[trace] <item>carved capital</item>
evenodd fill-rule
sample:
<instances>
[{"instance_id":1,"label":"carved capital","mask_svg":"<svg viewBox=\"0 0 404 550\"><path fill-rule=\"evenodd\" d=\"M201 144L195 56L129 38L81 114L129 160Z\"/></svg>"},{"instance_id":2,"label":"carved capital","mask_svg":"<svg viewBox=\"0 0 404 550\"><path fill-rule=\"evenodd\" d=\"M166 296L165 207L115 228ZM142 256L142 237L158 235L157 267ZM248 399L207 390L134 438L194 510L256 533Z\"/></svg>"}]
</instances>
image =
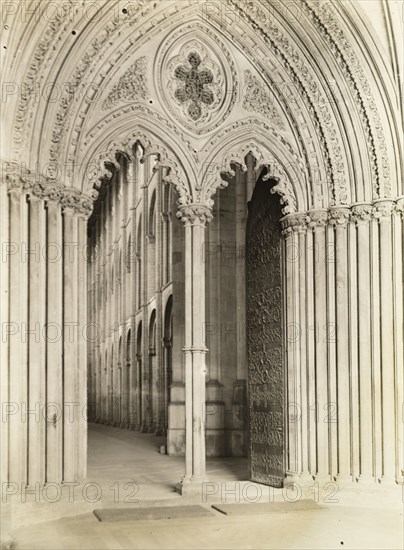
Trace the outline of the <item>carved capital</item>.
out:
<instances>
[{"instance_id":1,"label":"carved capital","mask_svg":"<svg viewBox=\"0 0 404 550\"><path fill-rule=\"evenodd\" d=\"M304 233L307 229L307 224L309 220L308 216L304 213L300 213L296 214L292 214L281 220L282 233L285 237L293 233Z\"/></svg>"},{"instance_id":2,"label":"carved capital","mask_svg":"<svg viewBox=\"0 0 404 550\"><path fill-rule=\"evenodd\" d=\"M363 203L361 204L357 204L352 207L352 219L357 225L362 223L368 223L372 217L373 211L373 206L368 203Z\"/></svg>"},{"instance_id":3,"label":"carved capital","mask_svg":"<svg viewBox=\"0 0 404 550\"><path fill-rule=\"evenodd\" d=\"M312 210L307 212L308 220L308 227L315 229L313 230L324 228L328 221L328 210Z\"/></svg>"},{"instance_id":4,"label":"carved capital","mask_svg":"<svg viewBox=\"0 0 404 550\"><path fill-rule=\"evenodd\" d=\"M57 181L43 176L27 170L25 177L14 174L6 174L6 181L8 192L18 191L27 193L30 199L35 198L49 203L53 202L59 204L65 212L69 210L88 219L92 211L93 207L94 198L84 194L74 188L66 188Z\"/></svg>"},{"instance_id":5,"label":"carved capital","mask_svg":"<svg viewBox=\"0 0 404 550\"><path fill-rule=\"evenodd\" d=\"M396 201L395 207L395 211L402 216L404 215L404 197L399 197Z\"/></svg>"},{"instance_id":6,"label":"carved capital","mask_svg":"<svg viewBox=\"0 0 404 550\"><path fill-rule=\"evenodd\" d=\"M345 207L335 207L330 209L329 214L329 223L334 226L346 226L350 218L351 214L349 208Z\"/></svg>"},{"instance_id":7,"label":"carved capital","mask_svg":"<svg viewBox=\"0 0 404 550\"><path fill-rule=\"evenodd\" d=\"M394 208L394 201L384 199L382 200L375 201L374 206L374 217L380 221L390 219Z\"/></svg>"},{"instance_id":8,"label":"carved capital","mask_svg":"<svg viewBox=\"0 0 404 550\"><path fill-rule=\"evenodd\" d=\"M213 218L211 208L203 204L194 203L190 204L179 206L179 210L177 214L177 218L185 224L183 225L200 225L205 227L208 222Z\"/></svg>"},{"instance_id":9,"label":"carved capital","mask_svg":"<svg viewBox=\"0 0 404 550\"><path fill-rule=\"evenodd\" d=\"M5 178L5 181L7 186L7 190L9 193L13 191L18 191L22 192L24 189L24 183L20 176L18 176L14 174L7 174Z\"/></svg>"}]
</instances>

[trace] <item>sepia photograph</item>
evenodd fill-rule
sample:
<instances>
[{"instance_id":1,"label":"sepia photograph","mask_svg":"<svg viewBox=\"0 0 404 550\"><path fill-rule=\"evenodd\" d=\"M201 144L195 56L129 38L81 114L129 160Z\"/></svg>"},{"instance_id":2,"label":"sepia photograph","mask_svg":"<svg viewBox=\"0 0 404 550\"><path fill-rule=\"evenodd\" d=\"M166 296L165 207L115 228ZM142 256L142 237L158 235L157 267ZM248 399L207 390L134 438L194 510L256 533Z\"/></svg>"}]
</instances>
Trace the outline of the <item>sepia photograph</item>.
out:
<instances>
[{"instance_id":1,"label":"sepia photograph","mask_svg":"<svg viewBox=\"0 0 404 550\"><path fill-rule=\"evenodd\" d=\"M1 0L0 291L0 380L1 550L286 549L404 550L404 0Z\"/></svg>"}]
</instances>

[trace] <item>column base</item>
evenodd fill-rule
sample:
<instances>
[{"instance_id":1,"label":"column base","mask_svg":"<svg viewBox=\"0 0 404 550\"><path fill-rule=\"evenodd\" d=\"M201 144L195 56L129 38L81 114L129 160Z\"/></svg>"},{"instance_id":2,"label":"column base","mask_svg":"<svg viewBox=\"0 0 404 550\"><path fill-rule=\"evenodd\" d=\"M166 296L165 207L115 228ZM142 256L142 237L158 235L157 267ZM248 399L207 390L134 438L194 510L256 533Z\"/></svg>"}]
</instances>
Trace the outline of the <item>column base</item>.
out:
<instances>
[{"instance_id":1,"label":"column base","mask_svg":"<svg viewBox=\"0 0 404 550\"><path fill-rule=\"evenodd\" d=\"M373 476L369 475L360 475L356 477L355 476L355 480L358 484L366 486L374 486L378 484L378 482Z\"/></svg>"},{"instance_id":2,"label":"column base","mask_svg":"<svg viewBox=\"0 0 404 550\"><path fill-rule=\"evenodd\" d=\"M14 542L10 535L2 535L0 539L0 549L3 550L12 550L12 549L14 546Z\"/></svg>"},{"instance_id":3,"label":"column base","mask_svg":"<svg viewBox=\"0 0 404 550\"><path fill-rule=\"evenodd\" d=\"M176 491L183 496L197 496L202 499L203 496L204 484L208 482L208 477L193 477L184 476L179 483L175 486Z\"/></svg>"},{"instance_id":4,"label":"column base","mask_svg":"<svg viewBox=\"0 0 404 550\"><path fill-rule=\"evenodd\" d=\"M387 489L394 489L398 487L403 483L402 481L398 481L395 479L391 477L384 477L382 476L377 480L379 485Z\"/></svg>"}]
</instances>

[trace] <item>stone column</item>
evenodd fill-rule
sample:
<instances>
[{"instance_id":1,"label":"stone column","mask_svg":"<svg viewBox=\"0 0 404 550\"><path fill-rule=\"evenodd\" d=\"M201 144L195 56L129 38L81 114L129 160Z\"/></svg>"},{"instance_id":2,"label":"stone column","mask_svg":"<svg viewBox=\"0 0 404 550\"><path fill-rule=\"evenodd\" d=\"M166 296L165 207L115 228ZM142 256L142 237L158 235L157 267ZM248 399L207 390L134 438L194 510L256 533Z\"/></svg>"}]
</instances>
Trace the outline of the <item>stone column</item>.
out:
<instances>
[{"instance_id":1,"label":"stone column","mask_svg":"<svg viewBox=\"0 0 404 550\"><path fill-rule=\"evenodd\" d=\"M148 296L148 250L147 241L148 219L148 185L150 173L149 160L147 156L140 164L140 192L142 196L142 229L141 231L142 237L140 257L141 267L141 273L138 274L141 281L140 305L142 309L142 317L143 321L142 328L142 351L143 355L142 362L142 422L141 431L146 433L153 431L152 410L152 406L150 390L151 377L149 355L149 315L147 306Z\"/></svg>"},{"instance_id":2,"label":"stone column","mask_svg":"<svg viewBox=\"0 0 404 550\"><path fill-rule=\"evenodd\" d=\"M76 399L79 403L80 413L78 416L77 435L78 442L77 449L77 474L76 478L81 479L85 479L87 472L87 364L87 345L88 335L84 338L82 332L78 346L78 354L76 362L76 366L77 394ZM80 252L78 256L78 272L77 295L78 304L77 308L78 322L79 327L85 327L88 321L87 312L87 259L85 251L87 250L87 225L88 213L83 209L78 211L77 222L77 231L78 247Z\"/></svg>"},{"instance_id":3,"label":"stone column","mask_svg":"<svg viewBox=\"0 0 404 550\"><path fill-rule=\"evenodd\" d=\"M29 371L28 375L29 390L27 410L38 410L40 414L30 414L28 418L28 485L33 486L37 483L43 484L45 480L45 439L46 424L43 413L46 409L45 391L46 385L45 377L46 367L45 361L46 345L43 330L45 323L45 313L46 305L45 294L46 290L45 239L45 216L44 201L30 193L29 198L29 242L28 246L29 252L29 317L28 321L29 325Z\"/></svg>"},{"instance_id":4,"label":"stone column","mask_svg":"<svg viewBox=\"0 0 404 550\"><path fill-rule=\"evenodd\" d=\"M225 429L225 405L222 399L223 385L219 382L223 373L220 368L221 346L221 328L224 324L221 315L221 270L222 254L221 243L220 193L215 198L214 211L216 215L208 229L203 251L204 271L207 278L207 307L206 318L208 322L204 328L207 340L205 344L209 345L210 352L207 361L207 373L208 381L206 385L206 448L207 456L224 456L226 444Z\"/></svg>"},{"instance_id":5,"label":"stone column","mask_svg":"<svg viewBox=\"0 0 404 550\"><path fill-rule=\"evenodd\" d=\"M282 222L284 240L284 251L285 263L283 272L285 276L284 280L285 298L285 314L286 340L285 345L286 367L286 384L287 390L285 411L287 426L285 436L287 453L286 466L287 479L290 483L298 479L300 472L300 463L301 453L299 428L300 406L300 372L299 368L300 362L300 352L299 341L296 335L296 329L300 326L298 272L299 264L299 243L296 228L300 218L293 215Z\"/></svg>"},{"instance_id":6,"label":"stone column","mask_svg":"<svg viewBox=\"0 0 404 550\"><path fill-rule=\"evenodd\" d=\"M63 480L70 482L75 480L75 455L77 451L77 431L79 417L83 410L85 403L79 403L79 408L73 405L76 400L76 390L79 386L78 369L73 368L77 361L79 343L83 337L79 328L75 337L72 330L78 320L78 267L79 255L84 252L78 249L78 234L77 219L72 208L63 208L63 215L63 306L63 398L65 413L63 427L63 459L64 467Z\"/></svg>"},{"instance_id":7,"label":"stone column","mask_svg":"<svg viewBox=\"0 0 404 550\"><path fill-rule=\"evenodd\" d=\"M375 201L375 216L379 221L380 278L380 325L381 389L381 400L383 405L381 426L382 438L382 473L381 480L391 483L395 480L395 442L393 426L395 425L395 390L394 351L393 276L392 221L393 201L387 200Z\"/></svg>"},{"instance_id":8,"label":"stone column","mask_svg":"<svg viewBox=\"0 0 404 550\"><path fill-rule=\"evenodd\" d=\"M308 375L307 340L308 324L306 313L308 292L307 291L307 274L306 270L307 266L306 258L307 248L306 244L307 234L307 219L304 215L299 215L299 222L296 226L298 237L298 256L299 264L297 285L299 286L299 325L296 329L295 335L299 344L300 370L300 409L296 412L298 413L299 433L301 439L300 448L301 446L300 483L306 483L313 481L311 475L310 477L308 419L309 411L308 390L310 383Z\"/></svg>"},{"instance_id":9,"label":"stone column","mask_svg":"<svg viewBox=\"0 0 404 550\"><path fill-rule=\"evenodd\" d=\"M27 482L27 434L26 423L22 423L22 406L27 403L27 351L26 338L23 339L22 331L27 327L27 307L26 294L28 277L27 268L27 262L23 263L21 254L22 248L27 242L27 207L26 196L21 188L10 188L9 193L9 217L10 221L9 232L9 248L10 254L7 258L7 264L9 268L9 320L7 339L9 348L8 367L8 381L9 395L7 401L8 413L5 417L9 431L8 438L9 451L8 472L8 482L13 483Z\"/></svg>"},{"instance_id":10,"label":"stone column","mask_svg":"<svg viewBox=\"0 0 404 550\"><path fill-rule=\"evenodd\" d=\"M2 242L9 245L3 244L0 268L0 313L3 324L9 320L9 265L11 250L11 240L9 234L10 229L9 216L9 199L7 189L7 185L5 181L0 181L0 233L2 237ZM9 403L11 400L9 396L9 370L8 366L9 356L9 338L2 332L0 351L1 379L0 387L1 403ZM1 476L0 481L2 484L8 482L8 458L9 454L8 449L8 422L5 422L3 416L0 431L1 442L0 449L0 460Z\"/></svg>"},{"instance_id":11,"label":"stone column","mask_svg":"<svg viewBox=\"0 0 404 550\"><path fill-rule=\"evenodd\" d=\"M326 211L320 210L308 211L310 219L309 226L313 228L314 264L314 302L315 324L313 328L315 337L315 366L316 394L314 403L316 422L317 440L317 458L316 479L328 480L330 472L329 455L329 438L328 423L324 420L327 414L329 401L328 381L326 333L327 312L326 271L325 259L326 241L325 235L328 215Z\"/></svg>"},{"instance_id":12,"label":"stone column","mask_svg":"<svg viewBox=\"0 0 404 550\"><path fill-rule=\"evenodd\" d=\"M129 400L129 422L131 430L140 429L139 423L140 407L138 377L137 379L138 367L138 362L135 354L137 347L137 328L135 319L138 307L137 296L137 281L138 265L136 252L138 244L137 241L137 226L138 222L137 209L138 193L140 150L137 148L132 159L128 168L129 181L132 186L131 221L130 220L131 228L130 273L130 296L129 313L131 321L132 348L131 357L131 364L129 377L130 381Z\"/></svg>"},{"instance_id":13,"label":"stone column","mask_svg":"<svg viewBox=\"0 0 404 550\"><path fill-rule=\"evenodd\" d=\"M403 280L404 260L403 256L404 234L404 227L403 223L404 211L404 196L397 199L393 213L392 227L393 251L393 291L394 325L394 349L396 361L395 366L396 381L395 388L395 422L396 442L395 454L396 460L396 467L395 478L398 483L403 483L404 479L404 433L403 426L402 409L404 398L404 360L403 339L401 327L403 327Z\"/></svg>"},{"instance_id":14,"label":"stone column","mask_svg":"<svg viewBox=\"0 0 404 550\"><path fill-rule=\"evenodd\" d=\"M230 444L232 456L246 456L247 450L246 432L247 428L247 402L246 398L247 356L246 317L246 277L245 254L247 211L246 176L238 166L236 172L235 202L236 264L236 309L237 331L237 377L233 385L232 418L231 444ZM247 177L255 179L256 175L249 161L247 161L248 168Z\"/></svg>"},{"instance_id":15,"label":"stone column","mask_svg":"<svg viewBox=\"0 0 404 550\"><path fill-rule=\"evenodd\" d=\"M205 423L205 376L206 372L205 357L207 350L205 346L203 331L205 320L205 278L202 252L204 244L206 223L211 219L211 210L207 206L199 204L192 204L180 207L178 216L185 225L185 345L183 349L185 357L185 385L186 439L185 474L177 488L182 494L200 490L200 485L206 478Z\"/></svg>"},{"instance_id":16,"label":"stone column","mask_svg":"<svg viewBox=\"0 0 404 550\"><path fill-rule=\"evenodd\" d=\"M308 477L308 462L307 419L307 383L305 341L305 333L302 329L302 324L305 320L304 308L302 301L305 297L305 236L307 216L301 212L287 217L282 220L283 234L285 238L284 242L285 306L286 315L285 324L286 339L285 346L287 361L287 406L285 410L287 425L286 438L287 458L287 482L302 481L306 482ZM303 339L304 345L300 344Z\"/></svg>"},{"instance_id":17,"label":"stone column","mask_svg":"<svg viewBox=\"0 0 404 550\"><path fill-rule=\"evenodd\" d=\"M46 448L47 472L46 482L52 482L61 483L63 474L62 467L63 423L62 419L63 393L62 335L63 311L63 272L62 251L63 241L61 208L59 204L49 200L46 205L47 213L47 329L46 333L47 345L47 355L46 359L47 369L46 375L47 383L47 408L46 419L47 423Z\"/></svg>"},{"instance_id":18,"label":"stone column","mask_svg":"<svg viewBox=\"0 0 404 550\"><path fill-rule=\"evenodd\" d=\"M360 422L359 426L360 460L358 481L367 482L373 482L373 456L372 433L373 428L372 385L371 331L370 288L370 274L371 270L370 259L370 222L372 214L372 206L368 204L353 205L352 214L357 227L357 279L358 309L358 351L359 367L358 371L359 385L359 414Z\"/></svg>"},{"instance_id":19,"label":"stone column","mask_svg":"<svg viewBox=\"0 0 404 550\"><path fill-rule=\"evenodd\" d=\"M306 330L302 337L306 339L307 375L307 419L306 423L307 427L308 449L308 455L307 459L309 472L313 478L316 473L316 458L317 454L316 433L316 397L314 380L315 378L315 351L316 331L314 307L314 267L315 259L314 238L312 229L308 228L306 236L305 259L306 283L306 306L305 310Z\"/></svg>"},{"instance_id":20,"label":"stone column","mask_svg":"<svg viewBox=\"0 0 404 550\"><path fill-rule=\"evenodd\" d=\"M333 253L335 262L335 305L337 382L337 418L338 422L337 445L337 473L336 478L340 481L346 481L351 479L351 448L350 425L350 371L349 348L349 325L347 321L349 300L348 257L348 233L347 226L350 216L349 208L336 207L330 210L330 222L335 228L335 236Z\"/></svg>"}]
</instances>

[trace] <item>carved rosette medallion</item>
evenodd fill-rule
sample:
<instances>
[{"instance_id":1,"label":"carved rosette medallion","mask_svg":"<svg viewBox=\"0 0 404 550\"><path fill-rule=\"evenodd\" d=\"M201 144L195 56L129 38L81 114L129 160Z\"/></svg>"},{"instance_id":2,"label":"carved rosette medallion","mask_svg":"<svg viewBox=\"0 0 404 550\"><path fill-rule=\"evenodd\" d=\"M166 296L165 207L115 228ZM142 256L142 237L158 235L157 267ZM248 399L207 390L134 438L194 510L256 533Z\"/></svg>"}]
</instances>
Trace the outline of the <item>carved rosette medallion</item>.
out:
<instances>
[{"instance_id":1,"label":"carved rosette medallion","mask_svg":"<svg viewBox=\"0 0 404 550\"><path fill-rule=\"evenodd\" d=\"M187 115L195 122L201 119L204 114L215 104L215 94L213 90L215 87L213 74L211 70L206 68L201 68L202 60L197 52L190 52L187 58L188 65L179 65L175 70L175 78L181 83L176 89L174 93L174 97L180 104L185 106Z\"/></svg>"},{"instance_id":2,"label":"carved rosette medallion","mask_svg":"<svg viewBox=\"0 0 404 550\"><path fill-rule=\"evenodd\" d=\"M156 87L162 100L162 104L167 111L180 125L194 134L201 135L219 126L228 115L236 99L237 94L236 90L237 86L235 66L225 46L221 41L219 36L213 35L212 30L205 29L202 25L197 25L191 34L187 26L182 27L164 43L158 55L154 72L156 81Z\"/></svg>"},{"instance_id":3,"label":"carved rosette medallion","mask_svg":"<svg viewBox=\"0 0 404 550\"><path fill-rule=\"evenodd\" d=\"M180 112L184 121L198 129L205 122L209 120L221 103L224 90L223 76L218 64L214 62L214 57L199 41L193 40L184 45L179 54L171 59L168 65L168 93L173 104Z\"/></svg>"}]
</instances>

